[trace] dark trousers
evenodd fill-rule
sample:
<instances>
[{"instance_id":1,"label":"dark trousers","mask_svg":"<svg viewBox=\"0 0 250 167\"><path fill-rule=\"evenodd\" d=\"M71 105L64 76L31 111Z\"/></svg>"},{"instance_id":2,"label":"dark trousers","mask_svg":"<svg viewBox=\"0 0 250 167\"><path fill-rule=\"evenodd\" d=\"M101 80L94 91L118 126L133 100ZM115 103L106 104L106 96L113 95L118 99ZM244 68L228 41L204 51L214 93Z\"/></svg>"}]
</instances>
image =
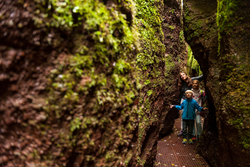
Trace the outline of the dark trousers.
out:
<instances>
[{"instance_id":1,"label":"dark trousers","mask_svg":"<svg viewBox=\"0 0 250 167\"><path fill-rule=\"evenodd\" d=\"M183 120L183 138L187 139L187 137L190 139L192 139L192 135L194 124L194 120Z\"/></svg>"}]
</instances>

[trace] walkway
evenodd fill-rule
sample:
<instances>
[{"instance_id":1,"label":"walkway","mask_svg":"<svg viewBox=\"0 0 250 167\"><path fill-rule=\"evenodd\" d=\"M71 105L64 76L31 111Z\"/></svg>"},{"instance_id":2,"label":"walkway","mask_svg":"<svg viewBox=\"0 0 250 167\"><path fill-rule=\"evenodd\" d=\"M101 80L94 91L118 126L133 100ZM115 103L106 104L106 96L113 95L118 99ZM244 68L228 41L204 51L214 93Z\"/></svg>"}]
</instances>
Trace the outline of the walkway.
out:
<instances>
[{"instance_id":1,"label":"walkway","mask_svg":"<svg viewBox=\"0 0 250 167\"><path fill-rule=\"evenodd\" d=\"M182 137L178 137L177 135L180 131L181 129L180 124L180 118L177 118L175 122L173 131L174 132L169 135L158 141L157 152L155 167L210 167L207 163L202 157L195 153L195 147L197 143L198 142L194 142L194 145L185 144L184 146L182 143Z\"/></svg>"}]
</instances>

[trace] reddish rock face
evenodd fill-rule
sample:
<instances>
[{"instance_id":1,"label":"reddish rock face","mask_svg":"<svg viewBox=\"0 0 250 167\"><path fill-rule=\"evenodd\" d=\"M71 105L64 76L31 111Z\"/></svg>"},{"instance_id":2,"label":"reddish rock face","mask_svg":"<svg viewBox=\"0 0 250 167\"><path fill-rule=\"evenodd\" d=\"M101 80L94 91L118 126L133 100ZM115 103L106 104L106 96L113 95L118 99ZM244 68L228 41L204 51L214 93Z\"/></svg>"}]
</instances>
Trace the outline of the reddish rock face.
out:
<instances>
[{"instance_id":1,"label":"reddish rock face","mask_svg":"<svg viewBox=\"0 0 250 167\"><path fill-rule=\"evenodd\" d=\"M249 83L248 79L249 67L248 61L249 59L249 47L246 46L250 36L248 20L249 22L249 1L246 0L239 3L231 0L230 4L223 0L216 1L212 0L203 1L191 0L186 0L184 4L185 8L185 17L184 22L185 36L188 42L191 47L195 57L198 61L204 74L206 93L208 97L209 113L208 117L205 121L204 126L204 132L197 149L200 154L213 166L250 166L249 147L249 111L248 107L249 103L245 100L249 98L249 94L244 93L248 91Z\"/></svg>"},{"instance_id":2,"label":"reddish rock face","mask_svg":"<svg viewBox=\"0 0 250 167\"><path fill-rule=\"evenodd\" d=\"M160 68L157 69L165 73L165 80L166 78L165 88L161 87L157 88L157 99L153 100L152 96L149 100L151 101L151 113L158 111L157 113L160 114L158 121L151 125L147 128L146 135L142 139L142 145L141 149L140 158L146 160L144 166L152 166L157 152L157 141L163 137L171 133L175 119L178 117L178 110L169 108L170 104L177 104L179 96L179 92L177 84L177 80L179 76L180 71L180 67L183 66L186 58L186 48L184 42L181 42L179 36L181 29L181 25L180 18L181 14L180 7L178 2L174 0L164 1L164 6L161 6L160 11L162 22L161 24L164 37L163 43L165 47L165 64L160 64ZM177 61L182 59L181 63ZM164 78L160 79L164 81Z\"/></svg>"},{"instance_id":3,"label":"reddish rock face","mask_svg":"<svg viewBox=\"0 0 250 167\"><path fill-rule=\"evenodd\" d=\"M158 139L171 131L177 112L169 109L169 105L178 101L178 93L176 79L179 75L179 64L178 59L184 58L179 56L183 47L179 42L180 18L180 9L177 2L169 1L164 5L163 1L158 3L160 19L165 19L159 27L160 31L162 26L163 32L157 32L159 36L159 48L167 49L165 53L153 51L150 56L156 56L160 61L146 66L148 68L138 75L131 66L138 52L135 44L140 40L131 37L126 41L120 42L125 35L124 27L128 26L125 33L130 33L134 17L131 4L115 4L117 1L104 0L99 2L95 1L95 5L102 4L100 12L106 11L102 16L108 13L112 19L121 19L121 21L102 24L95 30L88 31L85 24L86 18L82 19L83 25L70 29L65 22L59 24L52 14L54 12L49 1L43 2L26 0L22 1L2 0L0 4L1 17L0 26L0 95L0 165L7 166L89 166L134 166L138 164L138 158L145 162L145 166L152 166L156 153ZM151 122L145 127L143 136L138 133L139 123L144 124L137 111L141 107L148 107L143 116ZM144 74L146 80L160 81L145 87L140 91L135 88L138 83L134 81ZM70 57L77 53L88 58L72 63ZM104 32L103 37L112 31L107 41L98 38L101 32L100 26ZM79 65L80 71L72 70L71 62L74 66L81 61L86 61ZM135 94L126 94L128 86ZM79 78L71 76L77 73L84 75ZM56 82L69 79L67 83L61 84ZM123 44L129 42L134 39L138 41L127 45ZM118 56L124 56L120 62L116 61ZM83 69L90 64L93 70ZM152 89L154 91L151 97L147 91ZM113 81L120 82L119 86L112 84ZM78 20L78 16L75 12L73 19ZM118 69L122 69L117 75L113 75ZM121 43L115 46L111 45L117 41ZM59 2L53 5L66 6ZM94 26L97 20L91 19ZM157 71L159 76L151 75ZM112 27L117 26L117 29L111 31ZM117 48L121 47L119 51L112 52ZM68 16L61 12L59 16ZM94 57L96 50L98 51L98 56ZM118 8L110 10L114 5ZM108 58L102 60L102 55ZM99 100L105 96L105 101ZM119 12L124 14L118 16ZM120 23L125 25L119 27ZM103 65L107 59L108 63ZM101 46L102 50L98 50Z\"/></svg>"}]
</instances>

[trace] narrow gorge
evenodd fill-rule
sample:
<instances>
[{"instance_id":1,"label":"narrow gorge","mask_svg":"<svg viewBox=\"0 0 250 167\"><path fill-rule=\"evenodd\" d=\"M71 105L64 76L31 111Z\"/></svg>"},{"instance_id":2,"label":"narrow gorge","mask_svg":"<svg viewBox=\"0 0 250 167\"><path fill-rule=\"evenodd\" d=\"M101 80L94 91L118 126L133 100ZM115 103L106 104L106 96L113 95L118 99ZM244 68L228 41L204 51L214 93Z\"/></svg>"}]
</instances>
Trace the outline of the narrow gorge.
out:
<instances>
[{"instance_id":1,"label":"narrow gorge","mask_svg":"<svg viewBox=\"0 0 250 167\"><path fill-rule=\"evenodd\" d=\"M95 0L0 0L0 93L0 166L13 167L19 166L36 167L54 166L79 167L118 167L127 166L134 167L138 166L153 167L157 151L157 141L171 133L175 120L178 116L178 112L174 109L170 109L170 104L177 104L179 96L177 81L181 71L187 71L191 75L198 74L197 67L204 74L204 88L207 94L209 114L205 120L202 136L196 148L197 152L213 167L241 167L250 166L250 149L249 74L249 52L248 41L250 40L249 21L250 2L246 0L237 1L217 0ZM189 65L191 47L194 58L199 62L194 68Z\"/></svg>"}]
</instances>

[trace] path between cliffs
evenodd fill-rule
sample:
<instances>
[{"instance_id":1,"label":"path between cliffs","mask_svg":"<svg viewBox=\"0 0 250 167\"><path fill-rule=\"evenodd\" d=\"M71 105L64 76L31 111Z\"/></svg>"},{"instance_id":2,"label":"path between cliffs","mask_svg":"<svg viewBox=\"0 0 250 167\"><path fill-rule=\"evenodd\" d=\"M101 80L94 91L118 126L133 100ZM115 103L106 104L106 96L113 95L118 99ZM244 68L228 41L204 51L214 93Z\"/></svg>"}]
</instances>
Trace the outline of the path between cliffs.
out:
<instances>
[{"instance_id":1,"label":"path between cliffs","mask_svg":"<svg viewBox=\"0 0 250 167\"><path fill-rule=\"evenodd\" d=\"M198 142L194 142L194 145L185 144L182 144L182 137L178 137L177 134L180 132L181 128L180 118L179 118L175 120L175 123L173 128L173 132L169 135L158 141L157 150L157 154L155 163L155 167L210 167L206 161L200 156L195 152L195 147L197 143Z\"/></svg>"}]
</instances>

